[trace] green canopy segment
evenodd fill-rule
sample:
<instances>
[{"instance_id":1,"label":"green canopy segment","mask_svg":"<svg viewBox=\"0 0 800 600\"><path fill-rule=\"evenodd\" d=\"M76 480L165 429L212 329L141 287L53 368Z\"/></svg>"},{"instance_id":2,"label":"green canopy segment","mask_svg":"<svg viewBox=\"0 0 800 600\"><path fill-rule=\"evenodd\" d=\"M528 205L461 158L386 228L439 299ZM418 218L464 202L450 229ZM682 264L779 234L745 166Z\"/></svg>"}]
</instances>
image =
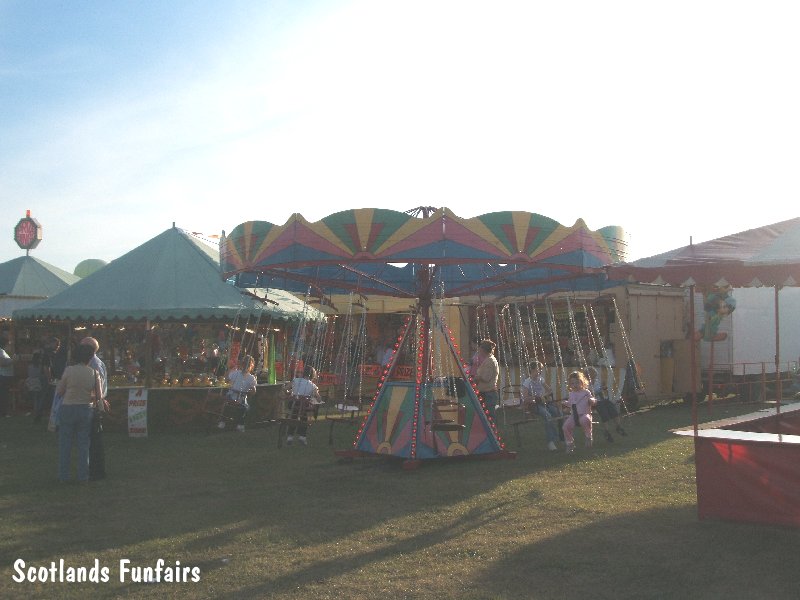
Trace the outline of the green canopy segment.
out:
<instances>
[{"instance_id":1,"label":"green canopy segment","mask_svg":"<svg viewBox=\"0 0 800 600\"><path fill-rule=\"evenodd\" d=\"M32 307L14 311L13 318L17 320L37 318L57 320L110 321L165 320L197 320L259 317L290 321L309 319L309 308L291 294L271 289L266 300L243 292L220 278L219 251L174 226L120 257L56 295Z\"/></svg>"}]
</instances>

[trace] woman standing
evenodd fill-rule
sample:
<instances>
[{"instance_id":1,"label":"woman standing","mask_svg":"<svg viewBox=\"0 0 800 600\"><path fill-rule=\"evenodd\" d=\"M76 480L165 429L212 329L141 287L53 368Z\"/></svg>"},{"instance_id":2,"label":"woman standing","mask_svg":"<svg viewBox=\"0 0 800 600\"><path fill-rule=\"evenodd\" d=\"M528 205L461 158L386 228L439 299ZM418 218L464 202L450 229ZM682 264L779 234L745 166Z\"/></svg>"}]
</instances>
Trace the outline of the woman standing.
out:
<instances>
[{"instance_id":1,"label":"woman standing","mask_svg":"<svg viewBox=\"0 0 800 600\"><path fill-rule=\"evenodd\" d=\"M95 400L102 399L101 384L99 374L88 365L95 353L91 346L80 344L74 353L75 363L65 369L56 389L57 393L63 395L63 401L59 410L59 453L58 476L60 482L70 481L72 445L77 448L77 481L86 483L89 478L89 459L90 431Z\"/></svg>"}]
</instances>

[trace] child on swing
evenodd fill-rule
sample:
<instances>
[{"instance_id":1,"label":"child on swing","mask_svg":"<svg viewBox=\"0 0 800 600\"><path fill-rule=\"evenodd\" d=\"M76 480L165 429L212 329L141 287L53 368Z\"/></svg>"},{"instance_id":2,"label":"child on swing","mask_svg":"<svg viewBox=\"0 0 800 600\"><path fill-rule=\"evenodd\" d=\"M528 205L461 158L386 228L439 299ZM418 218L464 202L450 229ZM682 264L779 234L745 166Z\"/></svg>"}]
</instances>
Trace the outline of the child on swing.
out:
<instances>
[{"instance_id":1,"label":"child on swing","mask_svg":"<svg viewBox=\"0 0 800 600\"><path fill-rule=\"evenodd\" d=\"M257 379L252 373L255 363L254 359L251 356L247 355L240 359L237 369L231 371L228 375L228 380L230 383L230 388L226 395L229 405L235 409L237 413L236 419L237 427L237 431L241 433L245 432L245 419L249 409L249 405L247 401L247 395L256 391ZM219 429L225 429L226 424L224 419L221 419L218 424Z\"/></svg>"},{"instance_id":2,"label":"child on swing","mask_svg":"<svg viewBox=\"0 0 800 600\"><path fill-rule=\"evenodd\" d=\"M590 389L593 395L597 400L597 409L607 442L613 442L614 439L609 430L609 421L612 421L616 427L616 432L623 436L628 435L621 424L619 412L616 406L609 398L607 392L603 387L597 369L592 366L588 366L585 371L590 383Z\"/></svg>"},{"instance_id":3,"label":"child on swing","mask_svg":"<svg viewBox=\"0 0 800 600\"><path fill-rule=\"evenodd\" d=\"M566 444L566 450L569 454L574 451L575 446L573 433L576 426L580 426L583 430L587 448L592 447L592 409L597 401L589 390L589 382L585 374L580 371L572 371L568 377L568 386L569 392L568 397L564 402L565 413L569 416L564 420L563 427Z\"/></svg>"},{"instance_id":4,"label":"child on swing","mask_svg":"<svg viewBox=\"0 0 800 600\"><path fill-rule=\"evenodd\" d=\"M523 404L534 404L533 408L543 419L546 437L548 441L547 447L551 451L556 451L559 440L559 432L558 421L561 416L561 411L554 399L551 388L544 380L542 362L534 361L529 365L530 375L522 384L521 393Z\"/></svg>"},{"instance_id":5,"label":"child on swing","mask_svg":"<svg viewBox=\"0 0 800 600\"><path fill-rule=\"evenodd\" d=\"M300 445L307 446L308 412L313 404L320 401L320 393L318 387L313 381L316 377L316 370L309 365L305 365L302 377L295 377L291 383L290 418L299 422L288 426L286 445L292 445L296 434Z\"/></svg>"}]
</instances>

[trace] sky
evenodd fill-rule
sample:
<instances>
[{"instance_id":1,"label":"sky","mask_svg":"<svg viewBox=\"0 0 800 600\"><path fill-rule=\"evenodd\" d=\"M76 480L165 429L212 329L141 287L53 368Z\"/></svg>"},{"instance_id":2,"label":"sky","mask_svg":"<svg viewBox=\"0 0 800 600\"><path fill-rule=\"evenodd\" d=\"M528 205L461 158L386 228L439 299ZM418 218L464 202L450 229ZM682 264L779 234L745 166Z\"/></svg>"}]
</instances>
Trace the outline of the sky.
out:
<instances>
[{"instance_id":1,"label":"sky","mask_svg":"<svg viewBox=\"0 0 800 600\"><path fill-rule=\"evenodd\" d=\"M296 211L312 222L341 210L372 207L406 210L421 206L447 207L463 218L507 210L537 212L570 227L580 217L591 230L614 224L625 229L629 261L798 216L800 189L800 3L793 1L643 1L301 0L114 0L0 0L0 232L0 263L25 254L13 241L13 228L28 209L43 227L43 239L32 255L70 272L84 259L114 260L174 225L210 237L253 219L282 224Z\"/></svg>"}]
</instances>

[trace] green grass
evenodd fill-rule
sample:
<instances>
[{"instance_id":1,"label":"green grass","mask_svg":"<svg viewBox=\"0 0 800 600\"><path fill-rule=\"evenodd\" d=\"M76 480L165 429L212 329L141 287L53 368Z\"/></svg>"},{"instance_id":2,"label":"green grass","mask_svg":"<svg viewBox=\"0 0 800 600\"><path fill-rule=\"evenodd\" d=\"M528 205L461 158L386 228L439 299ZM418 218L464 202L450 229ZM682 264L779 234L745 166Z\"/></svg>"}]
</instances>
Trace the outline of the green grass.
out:
<instances>
[{"instance_id":1,"label":"green grass","mask_svg":"<svg viewBox=\"0 0 800 600\"><path fill-rule=\"evenodd\" d=\"M56 435L34 428L28 418L14 417L0 422L0 598L454 598L469 599L558 598L784 598L796 596L798 530L697 519L692 441L667 432L692 422L689 407L671 405L642 412L626 419L629 436L608 445L599 434L594 450L579 448L574 455L546 452L540 423L526 425L516 461L428 462L416 471L403 471L397 462L366 458L340 464L327 444L327 427L323 422L311 427L309 447L276 448L276 428L217 434L160 434L144 440L106 433L108 479L82 486L56 484ZM19 558L38 567L63 558L68 566L93 566L95 558L110 569L111 581L102 584L14 583L13 562ZM118 581L120 558L136 566L154 566L157 559L200 567L200 583L146 584ZM336 448L351 447L353 428L336 427ZM751 406L716 407L713 419L753 410ZM514 438L505 432L511 450Z\"/></svg>"}]
</instances>

